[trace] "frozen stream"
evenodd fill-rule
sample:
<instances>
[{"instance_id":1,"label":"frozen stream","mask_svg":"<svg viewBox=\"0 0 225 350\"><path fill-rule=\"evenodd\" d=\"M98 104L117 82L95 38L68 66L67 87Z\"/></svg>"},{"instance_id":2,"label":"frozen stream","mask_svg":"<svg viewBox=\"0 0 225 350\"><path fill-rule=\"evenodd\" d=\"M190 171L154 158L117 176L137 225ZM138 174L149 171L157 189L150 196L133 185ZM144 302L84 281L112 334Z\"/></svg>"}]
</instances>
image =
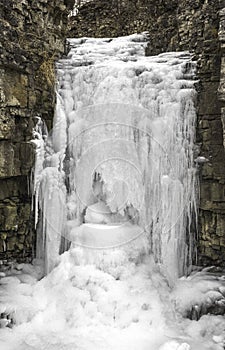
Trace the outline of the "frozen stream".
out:
<instances>
[{"instance_id":1,"label":"frozen stream","mask_svg":"<svg viewBox=\"0 0 225 350\"><path fill-rule=\"evenodd\" d=\"M144 56L147 38L146 34L110 39L70 39L70 50L67 57L57 63L57 103L53 128L49 135L40 118L35 129L33 142L37 148L34 175L34 206L37 231L37 256L32 265L20 264L0 273L0 350L7 350L214 350L224 350L225 324L223 316L204 315L198 310L209 310L212 305L219 310L225 310L225 286L222 272L215 275L205 270L191 272L191 261L194 256L195 222L197 209L196 170L194 164L195 114L195 65L189 52L167 53L152 57ZM195 321L186 317L191 313L197 316Z\"/></svg>"}]
</instances>

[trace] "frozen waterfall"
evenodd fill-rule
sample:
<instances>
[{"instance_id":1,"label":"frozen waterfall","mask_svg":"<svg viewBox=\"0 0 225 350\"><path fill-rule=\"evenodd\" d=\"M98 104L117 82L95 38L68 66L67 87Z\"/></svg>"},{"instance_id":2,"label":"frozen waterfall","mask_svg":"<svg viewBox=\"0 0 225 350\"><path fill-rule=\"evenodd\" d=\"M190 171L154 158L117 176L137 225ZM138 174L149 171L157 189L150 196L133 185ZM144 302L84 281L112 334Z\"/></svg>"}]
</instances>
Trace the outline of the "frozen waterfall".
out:
<instances>
[{"instance_id":1,"label":"frozen waterfall","mask_svg":"<svg viewBox=\"0 0 225 350\"><path fill-rule=\"evenodd\" d=\"M171 284L178 276L186 273L193 254L193 239L192 224L196 218L197 192L193 156L196 114L194 104L195 94L195 65L190 54L186 52L165 53L152 57L145 57L145 49L148 39L146 34L134 35L112 39L69 39L70 50L67 57L57 63L57 103L52 131L44 140L40 132L36 131L35 142L37 146L34 189L36 198L36 217L39 235L37 247L37 256L45 258L46 272L50 271L58 262L59 253L71 246L81 252L85 263L85 253L91 263L97 263L99 255L106 256L117 250L138 250L143 254L152 254ZM139 259L137 253L133 259ZM77 261L82 258L77 254Z\"/></svg>"}]
</instances>

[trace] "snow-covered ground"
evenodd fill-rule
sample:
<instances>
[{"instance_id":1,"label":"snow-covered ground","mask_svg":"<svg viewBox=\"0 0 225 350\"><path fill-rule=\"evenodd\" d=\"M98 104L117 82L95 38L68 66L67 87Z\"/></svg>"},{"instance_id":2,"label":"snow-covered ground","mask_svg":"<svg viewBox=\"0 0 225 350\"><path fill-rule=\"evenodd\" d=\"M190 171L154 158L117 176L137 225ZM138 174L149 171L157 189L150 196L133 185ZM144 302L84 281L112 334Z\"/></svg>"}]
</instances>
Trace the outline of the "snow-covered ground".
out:
<instances>
[{"instance_id":1,"label":"snow-covered ground","mask_svg":"<svg viewBox=\"0 0 225 350\"><path fill-rule=\"evenodd\" d=\"M223 316L204 315L197 321L182 317L189 310L197 305L223 303L225 288L224 278L206 271L196 272L187 278L183 277L179 279L173 289L169 287L166 280L160 273L152 258L140 255L138 259L133 249L127 250L121 250L117 249L102 255L98 266L86 264L85 257L86 251L79 247L75 247L62 255L58 266L47 276L39 280L42 272L40 261L35 260L33 265L15 265L14 268L2 275L0 282L0 309L2 316L0 334L0 350L83 350L107 349L120 350L204 350L208 349L217 350L222 350L225 337L225 321ZM12 318L14 324L8 324L7 328L7 315Z\"/></svg>"}]
</instances>

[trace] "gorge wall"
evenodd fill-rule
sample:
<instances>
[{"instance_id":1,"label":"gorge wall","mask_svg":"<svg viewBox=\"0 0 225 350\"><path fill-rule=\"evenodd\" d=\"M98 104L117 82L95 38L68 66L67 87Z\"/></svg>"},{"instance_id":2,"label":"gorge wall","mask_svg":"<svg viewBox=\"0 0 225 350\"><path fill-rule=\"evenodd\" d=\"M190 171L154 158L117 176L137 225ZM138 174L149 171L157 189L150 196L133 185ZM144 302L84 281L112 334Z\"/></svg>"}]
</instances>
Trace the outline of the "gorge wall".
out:
<instances>
[{"instance_id":1,"label":"gorge wall","mask_svg":"<svg viewBox=\"0 0 225 350\"><path fill-rule=\"evenodd\" d=\"M131 34L135 32L149 31L150 42L146 54L154 55L167 51L189 50L193 52L194 58L197 62L199 82L197 86L198 93L197 110L197 143L199 147L199 154L209 161L198 165L200 184L199 223L197 239L198 249L198 263L206 265L210 264L225 265L225 155L223 141L225 122L225 60L224 56L225 34L225 12L221 9L225 8L225 1L215 0L142 0L136 1L132 0L114 1L99 0L90 2L82 6L76 16L71 18L69 37L92 36L115 36ZM197 230L194 226L193 232Z\"/></svg>"},{"instance_id":2,"label":"gorge wall","mask_svg":"<svg viewBox=\"0 0 225 350\"><path fill-rule=\"evenodd\" d=\"M32 257L32 252L34 245L33 221L31 211L31 196L29 192L29 184L34 158L34 150L30 141L35 120L35 116L41 115L50 128L52 122L54 107L54 63L64 52L67 25L68 21L68 14L72 7L74 2L69 0L55 0L51 1L41 0L37 1L23 0L0 0L0 7L1 18L0 23L1 34L0 53L0 185L0 260L11 260L15 258L21 262Z\"/></svg>"},{"instance_id":3,"label":"gorge wall","mask_svg":"<svg viewBox=\"0 0 225 350\"><path fill-rule=\"evenodd\" d=\"M66 37L94 36L98 37L127 35L136 32L149 31L150 41L146 54L153 55L166 51L191 50L198 65L198 74L200 81L196 86L199 92L196 104L198 113L197 128L197 142L199 146L199 154L206 157L209 161L198 165L200 184L200 202L198 239L198 248L199 264L225 264L225 154L224 150L225 128L225 56L224 52L225 38L225 25L224 0L102 0L90 1L80 7L76 17L71 17L68 30L68 14L73 5L73 0L34 1L28 0L0 0L0 10L2 14L0 21L2 35L0 50L0 106L1 110L0 123L0 259L15 259L23 261L31 257L34 244L33 223L31 211L31 198L28 185L34 158L33 146L29 143L36 116L41 114L50 129L54 108L54 62L63 55Z\"/></svg>"}]
</instances>

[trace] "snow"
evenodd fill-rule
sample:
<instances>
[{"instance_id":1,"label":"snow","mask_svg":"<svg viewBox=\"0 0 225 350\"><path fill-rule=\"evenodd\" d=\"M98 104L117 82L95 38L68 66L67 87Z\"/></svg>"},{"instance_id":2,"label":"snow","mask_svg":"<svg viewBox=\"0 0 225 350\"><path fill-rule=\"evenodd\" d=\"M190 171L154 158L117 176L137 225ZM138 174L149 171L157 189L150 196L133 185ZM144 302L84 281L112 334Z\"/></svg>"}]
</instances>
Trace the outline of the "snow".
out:
<instances>
[{"instance_id":1,"label":"snow","mask_svg":"<svg viewBox=\"0 0 225 350\"><path fill-rule=\"evenodd\" d=\"M159 350L190 350L190 345L186 343L179 344L178 342L174 341L169 341L159 348Z\"/></svg>"},{"instance_id":2,"label":"snow","mask_svg":"<svg viewBox=\"0 0 225 350\"><path fill-rule=\"evenodd\" d=\"M176 302L176 307L183 315L187 310L191 310L192 306L196 307L196 312L200 307L206 308L215 303L215 305L219 303L224 303L225 285L224 276L222 275L208 272L208 268L204 270L199 272L195 272L191 273L189 277L183 277L178 280L176 286L173 291L172 296Z\"/></svg>"},{"instance_id":3,"label":"snow","mask_svg":"<svg viewBox=\"0 0 225 350\"><path fill-rule=\"evenodd\" d=\"M14 268L14 272L8 272L6 277L0 278L0 312L6 315L1 321L0 336L0 349L5 350L42 350L46 349L63 350L83 349L88 350L100 349L147 350L204 350L208 349L222 350L225 339L225 322L223 316L204 315L197 321L184 318L185 309L193 304L200 304L205 301L205 294L214 304L215 298L221 300L222 294L213 296L220 287L225 292L224 279L221 273L217 275L203 271L193 272L191 276L179 279L174 288L169 287L166 279L161 274L152 256L134 258L133 250L126 247L125 252L119 249L106 253L102 267L81 262L80 255L86 256L86 250L80 247L71 249L60 256L60 262L49 275L39 280L42 269L38 261L31 265L26 265L21 269ZM4 327L9 321L7 314L13 319L14 324L13 328ZM118 262L114 265L112 256L116 254Z\"/></svg>"}]
</instances>

